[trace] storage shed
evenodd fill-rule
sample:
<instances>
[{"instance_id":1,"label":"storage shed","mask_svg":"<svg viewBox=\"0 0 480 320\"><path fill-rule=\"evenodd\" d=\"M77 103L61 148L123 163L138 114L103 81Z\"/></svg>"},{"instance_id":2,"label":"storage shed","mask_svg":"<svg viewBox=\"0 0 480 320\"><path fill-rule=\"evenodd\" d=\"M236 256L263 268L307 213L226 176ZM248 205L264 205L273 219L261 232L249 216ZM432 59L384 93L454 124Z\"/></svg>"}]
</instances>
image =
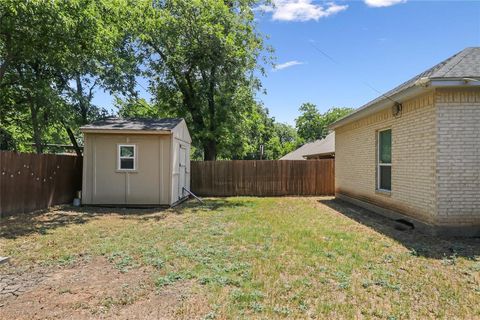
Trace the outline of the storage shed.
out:
<instances>
[{"instance_id":1,"label":"storage shed","mask_svg":"<svg viewBox=\"0 0 480 320\"><path fill-rule=\"evenodd\" d=\"M183 188L190 189L190 155L191 139L186 123L184 119L126 119L110 117L100 121L81 127L84 137L82 204L103 205L172 205L182 200L187 196Z\"/></svg>"}]
</instances>

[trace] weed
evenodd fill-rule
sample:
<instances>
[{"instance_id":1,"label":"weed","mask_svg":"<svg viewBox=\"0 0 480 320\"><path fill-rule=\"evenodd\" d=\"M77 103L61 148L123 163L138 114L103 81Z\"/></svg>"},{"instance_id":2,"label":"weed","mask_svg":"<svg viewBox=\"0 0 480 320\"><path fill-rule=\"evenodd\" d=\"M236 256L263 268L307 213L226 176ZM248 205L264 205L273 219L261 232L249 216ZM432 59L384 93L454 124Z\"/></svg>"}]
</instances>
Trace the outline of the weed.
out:
<instances>
[{"instance_id":1,"label":"weed","mask_svg":"<svg viewBox=\"0 0 480 320\"><path fill-rule=\"evenodd\" d=\"M446 256L442 259L442 263L445 265L455 265L456 263L457 257L456 253L454 253L450 256Z\"/></svg>"},{"instance_id":2,"label":"weed","mask_svg":"<svg viewBox=\"0 0 480 320\"><path fill-rule=\"evenodd\" d=\"M61 288L57 291L61 294L65 294L67 293L71 294L72 293L71 289L67 288Z\"/></svg>"},{"instance_id":3,"label":"weed","mask_svg":"<svg viewBox=\"0 0 480 320\"><path fill-rule=\"evenodd\" d=\"M255 312L258 313L263 312L265 309L265 307L260 303L256 301L255 301L250 304L250 309Z\"/></svg>"},{"instance_id":4,"label":"weed","mask_svg":"<svg viewBox=\"0 0 480 320\"><path fill-rule=\"evenodd\" d=\"M171 272L166 275L167 276L160 277L156 279L155 284L158 287L163 287L171 285L178 281L182 280L185 278L182 274L174 272Z\"/></svg>"},{"instance_id":5,"label":"weed","mask_svg":"<svg viewBox=\"0 0 480 320\"><path fill-rule=\"evenodd\" d=\"M133 257L125 253L117 252L115 252L108 256L108 261L114 264L114 267L123 273L128 272L135 265Z\"/></svg>"},{"instance_id":6,"label":"weed","mask_svg":"<svg viewBox=\"0 0 480 320\"><path fill-rule=\"evenodd\" d=\"M278 314L283 316L287 316L291 314L292 313L291 309L286 306L275 306L272 311Z\"/></svg>"},{"instance_id":7,"label":"weed","mask_svg":"<svg viewBox=\"0 0 480 320\"><path fill-rule=\"evenodd\" d=\"M390 289L397 291L400 290L400 285L396 284L391 284L388 280L384 279L381 279L374 281L374 284L378 286Z\"/></svg>"},{"instance_id":8,"label":"weed","mask_svg":"<svg viewBox=\"0 0 480 320\"><path fill-rule=\"evenodd\" d=\"M202 319L207 320L211 320L216 319L217 316L215 311L211 311Z\"/></svg>"},{"instance_id":9,"label":"weed","mask_svg":"<svg viewBox=\"0 0 480 320\"><path fill-rule=\"evenodd\" d=\"M63 255L58 259L57 260L58 264L62 266L73 265L76 259L75 256L67 254L64 255Z\"/></svg>"}]
</instances>

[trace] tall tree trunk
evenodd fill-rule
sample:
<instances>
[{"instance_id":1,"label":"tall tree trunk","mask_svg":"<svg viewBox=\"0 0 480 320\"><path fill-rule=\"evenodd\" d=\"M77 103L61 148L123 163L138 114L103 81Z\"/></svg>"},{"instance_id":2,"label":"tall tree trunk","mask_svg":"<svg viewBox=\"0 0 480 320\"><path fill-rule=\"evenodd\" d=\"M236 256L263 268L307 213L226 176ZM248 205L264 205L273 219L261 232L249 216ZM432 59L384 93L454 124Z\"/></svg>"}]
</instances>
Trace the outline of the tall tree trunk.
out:
<instances>
[{"instance_id":1,"label":"tall tree trunk","mask_svg":"<svg viewBox=\"0 0 480 320\"><path fill-rule=\"evenodd\" d=\"M216 135L216 116L215 93L215 78L216 68L214 65L211 69L209 81L208 94L207 101L208 99L208 107L210 120L209 123L209 130L211 134ZM205 160L216 160L217 152L217 144L215 138L207 139L204 149L204 156ZM204 76L204 82L208 78Z\"/></svg>"},{"instance_id":2,"label":"tall tree trunk","mask_svg":"<svg viewBox=\"0 0 480 320\"><path fill-rule=\"evenodd\" d=\"M85 100L83 86L81 80L81 78L79 74L77 74L76 77L77 97L79 105L80 112L82 124L86 124L88 121L88 106Z\"/></svg>"},{"instance_id":3,"label":"tall tree trunk","mask_svg":"<svg viewBox=\"0 0 480 320\"><path fill-rule=\"evenodd\" d=\"M2 83L4 76L6 72L8 66L8 62L6 61L5 61L4 62L0 64L0 84Z\"/></svg>"},{"instance_id":4,"label":"tall tree trunk","mask_svg":"<svg viewBox=\"0 0 480 320\"><path fill-rule=\"evenodd\" d=\"M31 118L33 130L33 138L36 152L39 154L43 153L43 147L41 133L41 129L38 120L38 111L36 107L32 101L30 104Z\"/></svg>"},{"instance_id":5,"label":"tall tree trunk","mask_svg":"<svg viewBox=\"0 0 480 320\"><path fill-rule=\"evenodd\" d=\"M205 145L204 146L204 160L216 160L217 147L216 142L216 141L212 139L208 139L210 140L207 140Z\"/></svg>"},{"instance_id":6,"label":"tall tree trunk","mask_svg":"<svg viewBox=\"0 0 480 320\"><path fill-rule=\"evenodd\" d=\"M82 156L82 152L76 140L72 130L71 129L71 128L65 125L64 124L67 133L72 144L77 155L77 156L81 157Z\"/></svg>"}]
</instances>

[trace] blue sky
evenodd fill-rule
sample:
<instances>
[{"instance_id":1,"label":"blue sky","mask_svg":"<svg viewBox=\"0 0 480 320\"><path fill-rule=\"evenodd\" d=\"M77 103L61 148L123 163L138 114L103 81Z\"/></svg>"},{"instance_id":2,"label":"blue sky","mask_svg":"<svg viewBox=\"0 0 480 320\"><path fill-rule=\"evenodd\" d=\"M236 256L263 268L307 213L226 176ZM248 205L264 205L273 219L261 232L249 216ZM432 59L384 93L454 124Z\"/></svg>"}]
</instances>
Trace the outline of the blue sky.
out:
<instances>
[{"instance_id":1,"label":"blue sky","mask_svg":"<svg viewBox=\"0 0 480 320\"><path fill-rule=\"evenodd\" d=\"M258 27L260 32L269 36L267 43L275 49L277 69L268 68L267 77L261 79L267 94L258 96L277 121L294 124L301 102L313 102L323 112L334 106L359 107L379 95L371 86L381 92L385 92L466 47L480 45L480 1L408 1L396 0L332 1L294 0L274 0L275 8L265 7L262 13L258 11ZM94 101L107 108L112 98L105 94L98 93Z\"/></svg>"}]
</instances>

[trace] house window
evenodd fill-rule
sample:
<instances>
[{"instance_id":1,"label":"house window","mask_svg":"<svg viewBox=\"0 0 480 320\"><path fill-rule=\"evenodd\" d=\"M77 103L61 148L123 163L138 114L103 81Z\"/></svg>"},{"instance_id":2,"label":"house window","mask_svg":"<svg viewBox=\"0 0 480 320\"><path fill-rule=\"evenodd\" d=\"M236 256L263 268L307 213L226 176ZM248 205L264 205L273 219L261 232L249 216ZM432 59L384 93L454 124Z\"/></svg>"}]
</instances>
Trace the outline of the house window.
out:
<instances>
[{"instance_id":1,"label":"house window","mask_svg":"<svg viewBox=\"0 0 480 320\"><path fill-rule=\"evenodd\" d=\"M134 145L118 145L118 169L121 170L135 170L136 168L136 146Z\"/></svg>"},{"instance_id":2,"label":"house window","mask_svg":"<svg viewBox=\"0 0 480 320\"><path fill-rule=\"evenodd\" d=\"M378 132L378 157L377 161L378 165L377 169L378 179L377 186L378 190L387 191L391 191L391 183L392 161L392 132L390 128L386 130L382 130Z\"/></svg>"}]
</instances>

